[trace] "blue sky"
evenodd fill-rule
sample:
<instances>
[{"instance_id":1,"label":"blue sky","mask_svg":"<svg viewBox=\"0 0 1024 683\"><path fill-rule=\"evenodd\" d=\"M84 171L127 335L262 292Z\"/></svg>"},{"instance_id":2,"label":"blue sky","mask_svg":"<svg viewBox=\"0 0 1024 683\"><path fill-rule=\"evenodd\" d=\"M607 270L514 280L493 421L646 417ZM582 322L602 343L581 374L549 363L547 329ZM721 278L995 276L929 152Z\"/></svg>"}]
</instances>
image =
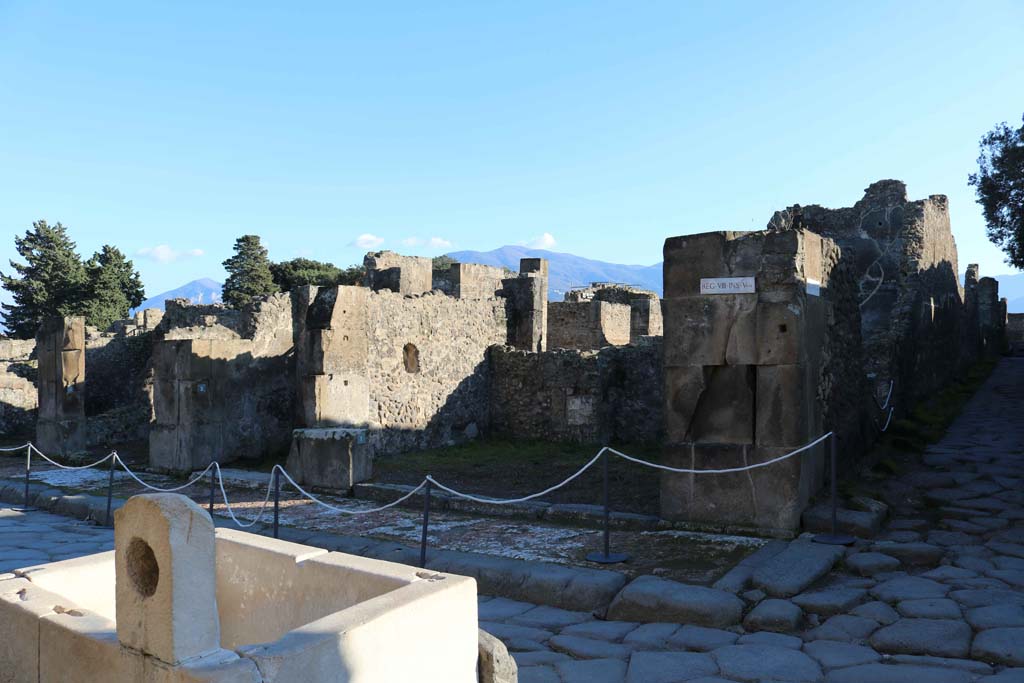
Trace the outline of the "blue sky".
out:
<instances>
[{"instance_id":1,"label":"blue sky","mask_svg":"<svg viewBox=\"0 0 1024 683\"><path fill-rule=\"evenodd\" d=\"M1013 272L985 239L982 218L966 179L975 166L978 138L1000 120L1020 123L1024 100L1024 2L708 3L664 2L252 3L0 2L0 266L14 256L13 239L39 217L67 224L84 255L112 242L135 259L151 295L205 275L220 280L235 236L261 234L274 260L305 256L349 265L371 246L427 255L524 243L614 262L655 264L666 236L724 228L762 229L773 211L793 203L850 206L872 180L894 177L907 181L912 198L948 194L961 263L980 262L983 275Z\"/></svg>"}]
</instances>

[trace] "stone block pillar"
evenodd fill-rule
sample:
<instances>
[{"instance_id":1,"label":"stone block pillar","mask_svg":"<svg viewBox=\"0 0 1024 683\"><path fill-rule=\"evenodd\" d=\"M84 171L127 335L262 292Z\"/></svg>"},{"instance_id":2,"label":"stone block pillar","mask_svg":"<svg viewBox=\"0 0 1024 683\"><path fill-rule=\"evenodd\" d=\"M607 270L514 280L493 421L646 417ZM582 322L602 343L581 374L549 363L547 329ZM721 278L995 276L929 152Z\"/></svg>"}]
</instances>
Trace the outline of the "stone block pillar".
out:
<instances>
[{"instance_id":1,"label":"stone block pillar","mask_svg":"<svg viewBox=\"0 0 1024 683\"><path fill-rule=\"evenodd\" d=\"M331 488L348 488L371 477L373 450L366 435L370 418L368 355L369 351L369 289L362 287L340 286L319 289L309 307L297 350L298 358L301 423L303 427L294 431L286 467L299 483Z\"/></svg>"},{"instance_id":2,"label":"stone block pillar","mask_svg":"<svg viewBox=\"0 0 1024 683\"><path fill-rule=\"evenodd\" d=\"M207 512L185 496L174 494L147 494L132 497L115 515L116 626L118 639L123 646L152 656L171 666L216 651L220 648L220 631L216 597L215 539L213 522Z\"/></svg>"},{"instance_id":3,"label":"stone block pillar","mask_svg":"<svg viewBox=\"0 0 1024 683\"><path fill-rule=\"evenodd\" d=\"M548 260L540 258L525 258L521 260L519 277L502 279L503 292L507 302L507 314L509 329L508 344L518 349L539 352L547 349L548 278Z\"/></svg>"},{"instance_id":4,"label":"stone block pillar","mask_svg":"<svg viewBox=\"0 0 1024 683\"><path fill-rule=\"evenodd\" d=\"M996 279L989 277L982 277L977 283L977 309L978 325L981 347L981 355L989 357L997 356L1002 353L1005 347L1005 312L1001 306L998 293L999 285Z\"/></svg>"},{"instance_id":5,"label":"stone block pillar","mask_svg":"<svg viewBox=\"0 0 1024 683\"><path fill-rule=\"evenodd\" d=\"M431 259L425 257L405 256L389 251L369 252L364 258L367 285L372 291L388 290L405 295L426 293L433 289L433 265Z\"/></svg>"},{"instance_id":6,"label":"stone block pillar","mask_svg":"<svg viewBox=\"0 0 1024 683\"><path fill-rule=\"evenodd\" d=\"M36 434L36 444L44 453L65 455L85 451L87 439L85 411L85 326L83 317L53 317L45 320L37 333L38 381L38 414Z\"/></svg>"},{"instance_id":7,"label":"stone block pillar","mask_svg":"<svg viewBox=\"0 0 1024 683\"><path fill-rule=\"evenodd\" d=\"M667 239L664 249L664 353L666 440L665 463L675 467L705 469L742 467L772 459L804 445L826 431L817 392L823 359L827 304L821 295L829 280L823 264L823 242L834 248L830 241L806 230L788 230L776 232L715 232ZM819 448L771 466L734 474L687 475L663 473L661 487L661 516L713 528L744 528L784 534L795 530L807 501L823 480L825 447Z\"/></svg>"}]
</instances>

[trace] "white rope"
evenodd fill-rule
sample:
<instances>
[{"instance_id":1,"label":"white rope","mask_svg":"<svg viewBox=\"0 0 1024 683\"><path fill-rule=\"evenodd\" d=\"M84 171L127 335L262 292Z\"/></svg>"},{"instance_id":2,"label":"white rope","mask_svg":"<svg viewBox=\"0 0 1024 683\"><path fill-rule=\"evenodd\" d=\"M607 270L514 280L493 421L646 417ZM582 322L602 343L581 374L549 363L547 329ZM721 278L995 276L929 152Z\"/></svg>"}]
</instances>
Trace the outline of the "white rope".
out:
<instances>
[{"instance_id":1,"label":"white rope","mask_svg":"<svg viewBox=\"0 0 1024 683\"><path fill-rule=\"evenodd\" d=\"M225 508L234 523L241 528L250 528L259 522L265 512L269 502L272 490L272 481L268 481L267 493L258 513L255 518L245 524L237 517L232 509L224 487L223 478L219 464L215 461L211 464L216 470L220 491L225 504Z\"/></svg>"},{"instance_id":2,"label":"white rope","mask_svg":"<svg viewBox=\"0 0 1024 683\"><path fill-rule=\"evenodd\" d=\"M46 461L52 465L65 470L83 470L98 466L106 462L116 456L116 452L112 451L107 455L101 459L93 463L80 466L67 466L55 461L49 457L32 444L28 444L30 451L34 451Z\"/></svg>"},{"instance_id":3,"label":"white rope","mask_svg":"<svg viewBox=\"0 0 1024 683\"><path fill-rule=\"evenodd\" d=\"M886 398L881 408L883 410L889 406L890 399L891 399L894 386L894 380L890 380L890 382Z\"/></svg>"},{"instance_id":4,"label":"white rope","mask_svg":"<svg viewBox=\"0 0 1024 683\"><path fill-rule=\"evenodd\" d=\"M138 477L119 456L115 454L117 460L130 477L147 489L163 493L168 493L180 491L192 485L204 477L209 470L213 467L212 463L201 472L186 483L180 486L171 488L162 488L150 485Z\"/></svg>"},{"instance_id":5,"label":"white rope","mask_svg":"<svg viewBox=\"0 0 1024 683\"><path fill-rule=\"evenodd\" d=\"M428 480L433 481L429 475L415 488L396 500L379 507L367 510L354 510L333 506L320 500L305 490L294 481L284 468L279 465L275 465L274 469L280 471L286 480L303 495L315 503L329 510L343 514L354 515L364 515L382 511L395 506L403 502L411 497L421 490L426 484Z\"/></svg>"},{"instance_id":6,"label":"white rope","mask_svg":"<svg viewBox=\"0 0 1024 683\"><path fill-rule=\"evenodd\" d=\"M19 446L0 448L0 452L14 452L26 448L31 448L32 444L30 442Z\"/></svg>"},{"instance_id":7,"label":"white rope","mask_svg":"<svg viewBox=\"0 0 1024 683\"><path fill-rule=\"evenodd\" d=\"M880 260L876 260L872 265L878 265L880 276L878 284L866 298L859 303L859 307L863 307L878 291L884 282L885 276L884 268L881 264ZM870 270L870 265L868 270Z\"/></svg>"},{"instance_id":8,"label":"white rope","mask_svg":"<svg viewBox=\"0 0 1024 683\"><path fill-rule=\"evenodd\" d=\"M882 433L886 432L889 427L891 421L894 413L894 407L891 407L889 410L887 419L884 426L880 426L879 428ZM875 423L877 427L878 425L877 419Z\"/></svg>"}]
</instances>

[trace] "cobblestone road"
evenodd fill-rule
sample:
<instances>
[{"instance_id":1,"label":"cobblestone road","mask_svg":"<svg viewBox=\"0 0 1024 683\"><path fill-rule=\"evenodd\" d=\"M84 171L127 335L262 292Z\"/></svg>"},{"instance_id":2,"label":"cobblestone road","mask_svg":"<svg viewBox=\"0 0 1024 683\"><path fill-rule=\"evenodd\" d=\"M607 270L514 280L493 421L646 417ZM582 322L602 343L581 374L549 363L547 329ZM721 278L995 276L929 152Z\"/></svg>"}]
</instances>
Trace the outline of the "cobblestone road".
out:
<instances>
[{"instance_id":1,"label":"cobblestone road","mask_svg":"<svg viewBox=\"0 0 1024 683\"><path fill-rule=\"evenodd\" d=\"M798 682L863 683L1024 683L1024 418L1024 360L1005 359L944 438L921 458L905 458L894 476L873 483L874 495L888 504L891 516L881 536L843 551L797 539L754 568L732 587L743 601L743 619L720 628L692 623L644 623L596 619L594 615L496 598L480 598L480 625L507 643L519 665L522 683L622 682L663 683ZM40 512L24 514L0 509L0 571L110 548L111 531ZM694 621L723 618L711 608ZM713 591L715 600L734 599L724 591Z\"/></svg>"}]
</instances>

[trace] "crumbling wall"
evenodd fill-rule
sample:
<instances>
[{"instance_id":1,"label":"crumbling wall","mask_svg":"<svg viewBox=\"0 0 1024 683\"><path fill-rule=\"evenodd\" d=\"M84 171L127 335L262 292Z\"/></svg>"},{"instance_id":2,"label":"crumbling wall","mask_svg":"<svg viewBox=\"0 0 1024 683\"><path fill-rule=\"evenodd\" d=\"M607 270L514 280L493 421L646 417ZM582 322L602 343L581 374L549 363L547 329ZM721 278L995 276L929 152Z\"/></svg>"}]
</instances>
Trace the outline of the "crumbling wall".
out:
<instances>
[{"instance_id":1,"label":"crumbling wall","mask_svg":"<svg viewBox=\"0 0 1024 683\"><path fill-rule=\"evenodd\" d=\"M507 343L515 348L537 352L548 349L548 316L549 306L547 298L549 265L547 259L537 258L523 258L520 262L520 271L517 277L506 278L502 280L502 288L498 294L504 299L506 305Z\"/></svg>"},{"instance_id":2,"label":"crumbling wall","mask_svg":"<svg viewBox=\"0 0 1024 683\"><path fill-rule=\"evenodd\" d=\"M903 181L883 179L866 188L864 197L852 207L838 209L796 205L775 214L769 222L769 229L805 228L834 240L842 249L844 263L859 283L860 310L866 374L882 386L894 379L897 410L913 404L953 378L972 355L973 344L964 342L964 296L957 279L957 251L950 227L947 197L935 194L923 200L909 201Z\"/></svg>"},{"instance_id":3,"label":"crumbling wall","mask_svg":"<svg viewBox=\"0 0 1024 683\"><path fill-rule=\"evenodd\" d=\"M565 301L577 302L595 300L627 305L631 307L630 330L630 343L636 343L643 336L661 336L663 332L663 319L660 299L655 292L626 285L616 284L592 283L589 287L573 289L565 294Z\"/></svg>"},{"instance_id":4,"label":"crumbling wall","mask_svg":"<svg viewBox=\"0 0 1024 683\"><path fill-rule=\"evenodd\" d=\"M419 294L431 291L433 287L433 267L431 258L400 255L392 251L369 252L364 258L364 266L366 271L365 284L373 291L388 290L401 294Z\"/></svg>"},{"instance_id":5,"label":"crumbling wall","mask_svg":"<svg viewBox=\"0 0 1024 683\"><path fill-rule=\"evenodd\" d=\"M36 342L32 340L0 339L0 434L12 436L32 433L36 421L38 402L38 394L36 384L38 373L38 365L34 357Z\"/></svg>"},{"instance_id":6,"label":"crumbling wall","mask_svg":"<svg viewBox=\"0 0 1024 683\"><path fill-rule=\"evenodd\" d=\"M610 347L592 351L557 349L539 353L526 352L506 346L491 347L489 354L492 378L490 390L491 428L495 433L516 439L535 439L584 443L633 443L658 441L662 432L662 400L661 339L650 338L637 345Z\"/></svg>"},{"instance_id":7,"label":"crumbling wall","mask_svg":"<svg viewBox=\"0 0 1024 683\"><path fill-rule=\"evenodd\" d=\"M36 348L38 363L38 414L35 443L44 453L66 455L81 452L86 448L85 385L85 326L83 317L52 317L44 320L37 333Z\"/></svg>"},{"instance_id":8,"label":"crumbling wall","mask_svg":"<svg viewBox=\"0 0 1024 683\"><path fill-rule=\"evenodd\" d=\"M436 293L411 298L384 291L369 295L368 326L369 417L379 452L391 453L438 446L474 437L487 426L489 376L486 354L488 346L507 343L506 302L501 299L457 299Z\"/></svg>"},{"instance_id":9,"label":"crumbling wall","mask_svg":"<svg viewBox=\"0 0 1024 683\"><path fill-rule=\"evenodd\" d=\"M1007 315L1006 330L1006 336L1010 353L1017 355L1024 355L1024 313L1012 313Z\"/></svg>"},{"instance_id":10,"label":"crumbling wall","mask_svg":"<svg viewBox=\"0 0 1024 683\"><path fill-rule=\"evenodd\" d=\"M242 312L218 306L192 306L177 302L170 303L158 329L160 340L155 342L152 357L153 379L152 393L153 419L150 432L150 466L161 469L185 471L203 467L213 460L224 463L239 458L258 459L287 452L295 415L296 380L293 348L295 307L302 294L275 294Z\"/></svg>"},{"instance_id":11,"label":"crumbling wall","mask_svg":"<svg viewBox=\"0 0 1024 683\"><path fill-rule=\"evenodd\" d=\"M548 306L548 347L584 350L598 349L610 345L622 345L630 343L632 310L629 305L598 300L584 301L551 302Z\"/></svg>"}]
</instances>

